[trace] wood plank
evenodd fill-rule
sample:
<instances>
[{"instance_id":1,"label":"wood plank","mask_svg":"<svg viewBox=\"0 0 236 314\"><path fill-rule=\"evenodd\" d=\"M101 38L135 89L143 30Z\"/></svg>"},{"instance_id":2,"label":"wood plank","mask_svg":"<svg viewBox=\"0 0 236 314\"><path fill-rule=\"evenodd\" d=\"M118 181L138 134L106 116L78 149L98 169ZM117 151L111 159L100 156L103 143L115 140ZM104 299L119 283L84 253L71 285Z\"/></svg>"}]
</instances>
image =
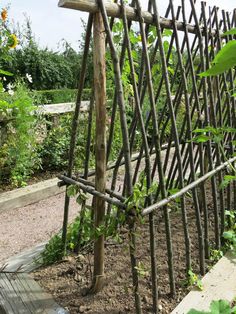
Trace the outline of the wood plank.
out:
<instances>
[{"instance_id":1,"label":"wood plank","mask_svg":"<svg viewBox=\"0 0 236 314\"><path fill-rule=\"evenodd\" d=\"M7 294L7 290L5 286L4 274L0 274L0 313L14 314L14 310L11 304L8 299ZM4 312L5 310L5 313Z\"/></svg>"},{"instance_id":2,"label":"wood plank","mask_svg":"<svg viewBox=\"0 0 236 314\"><path fill-rule=\"evenodd\" d=\"M27 273L9 273L0 273L0 314L54 314L59 313L64 314L69 313L59 306L52 297L51 295L43 291L39 284Z\"/></svg>"},{"instance_id":3,"label":"wood plank","mask_svg":"<svg viewBox=\"0 0 236 314\"><path fill-rule=\"evenodd\" d=\"M74 112L75 107L75 103L73 102L68 102L68 103L48 104L41 104L34 107L38 108L36 109L32 112L32 115L36 115L40 114L47 115L52 115L50 116L56 115L70 113ZM81 101L81 112L87 112L89 109L90 101ZM0 122L5 121L9 121L14 119L14 117L9 118L0 114ZM12 108L7 110L8 114L12 113Z\"/></svg>"},{"instance_id":4,"label":"wood plank","mask_svg":"<svg viewBox=\"0 0 236 314\"><path fill-rule=\"evenodd\" d=\"M8 277L6 273L0 275L3 275L1 276L4 283L5 295L6 293L7 301L10 303L14 313L24 314L26 311L25 305L22 302L18 292L12 284Z\"/></svg>"},{"instance_id":5,"label":"wood plank","mask_svg":"<svg viewBox=\"0 0 236 314\"><path fill-rule=\"evenodd\" d=\"M58 307L57 303L55 302L51 295L43 291L39 284L29 275L24 273L22 274L17 274L17 276L19 280L22 284L25 287L26 291L30 291L31 296L35 306L36 306L37 310L35 313L42 313L42 311L46 311L45 314L48 310L53 309Z\"/></svg>"},{"instance_id":6,"label":"wood plank","mask_svg":"<svg viewBox=\"0 0 236 314\"><path fill-rule=\"evenodd\" d=\"M53 115L69 113L74 112L75 107L75 103L74 102L70 102L70 103L49 104L45 104L39 105L37 107L36 113L38 113L46 115ZM91 101L81 101L81 112L86 112L89 110L90 102Z\"/></svg>"},{"instance_id":7,"label":"wood plank","mask_svg":"<svg viewBox=\"0 0 236 314\"><path fill-rule=\"evenodd\" d=\"M16 293L19 295L20 299L19 303L23 304L25 308L24 313L35 313L36 309L37 309L31 301L32 301L32 296L30 293L30 291L25 290L24 286L21 284L22 283L18 280L17 275L18 274L6 273L6 275L10 283L13 287ZM17 313L16 311L15 313ZM8 296L9 298L9 295Z\"/></svg>"}]
</instances>

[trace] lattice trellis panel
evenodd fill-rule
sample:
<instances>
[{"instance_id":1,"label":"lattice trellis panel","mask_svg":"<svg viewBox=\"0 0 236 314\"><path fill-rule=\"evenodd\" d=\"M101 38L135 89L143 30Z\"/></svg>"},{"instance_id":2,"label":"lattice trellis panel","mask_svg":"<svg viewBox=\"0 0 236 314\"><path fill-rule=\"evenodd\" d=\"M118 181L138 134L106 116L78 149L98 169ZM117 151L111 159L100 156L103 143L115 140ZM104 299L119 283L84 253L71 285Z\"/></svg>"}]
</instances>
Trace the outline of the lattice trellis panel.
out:
<instances>
[{"instance_id":1,"label":"lattice trellis panel","mask_svg":"<svg viewBox=\"0 0 236 314\"><path fill-rule=\"evenodd\" d=\"M176 8L170 0L164 19L159 17L156 1L149 1L147 11L142 10L139 0L134 0L130 3L97 1L61 0L60 6L89 12L84 52L71 140L69 166L67 176L59 176L67 184L76 184L84 191L106 202L106 212L111 213L113 204L129 214L126 199L133 194L133 188L138 181L142 185L146 184L147 191L156 184L145 200L141 215L149 215L149 223L153 309L153 313L157 313L158 275L157 271L158 253L156 226L161 211L166 230L162 236L166 239L169 281L171 295L176 294L175 266L173 240L170 205L172 201L177 200L180 211L185 252L185 267L186 271L192 268L191 252L191 232L188 227L189 211L189 192L196 223L196 234L198 238L199 272L204 275L206 269L205 258L209 258L210 247L219 249L221 245L221 237L225 227L225 209L234 210L236 205L236 183L229 184L226 189L218 188L226 172L230 173L229 164L235 161L233 140L235 136L233 131L225 130L225 127L235 127L235 99L230 92L234 90L235 71L233 69L216 77L201 77L199 74L209 68L211 62L224 43L233 38L229 36L221 37L221 33L236 25L236 11L230 14L215 7L209 8L202 2L200 11L196 12L194 1L182 1L182 5ZM106 132L106 162L107 182L104 191L99 190L91 178L99 173L89 167L92 156L91 149L92 128L94 116L94 98L92 94L87 130L80 129L79 119L80 107L93 24L93 17L101 11L106 36L107 64L113 71L112 87L114 91L110 109L107 113L109 121ZM135 237L136 223L134 219L129 223L130 241L130 250L135 297L136 313L142 313L137 266L137 252L135 248ZM75 175L73 168L76 137L78 132L87 132L87 143L83 173ZM117 153L116 140L117 120L120 125L123 143ZM69 199L67 195L65 203L65 211L64 232L67 222ZM204 140L212 131L218 129L221 136ZM119 44L116 41L118 20L121 36ZM195 129L202 129L208 127L208 131L199 134ZM210 211L208 196L210 192L212 205Z\"/></svg>"}]
</instances>

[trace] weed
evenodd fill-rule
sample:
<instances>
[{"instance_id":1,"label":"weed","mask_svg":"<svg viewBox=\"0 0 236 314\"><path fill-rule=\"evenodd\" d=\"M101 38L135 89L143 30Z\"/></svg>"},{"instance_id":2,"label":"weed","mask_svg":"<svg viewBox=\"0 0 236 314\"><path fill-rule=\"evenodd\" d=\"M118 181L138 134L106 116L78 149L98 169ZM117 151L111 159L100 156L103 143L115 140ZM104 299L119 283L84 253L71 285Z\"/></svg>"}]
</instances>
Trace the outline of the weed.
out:
<instances>
[{"instance_id":1,"label":"weed","mask_svg":"<svg viewBox=\"0 0 236 314\"><path fill-rule=\"evenodd\" d=\"M149 270L147 270L144 264L145 263L140 262L137 264L139 265L134 268L137 270L137 271L139 275L139 276L144 277L148 277L150 274Z\"/></svg>"},{"instance_id":2,"label":"weed","mask_svg":"<svg viewBox=\"0 0 236 314\"><path fill-rule=\"evenodd\" d=\"M204 311L193 309L192 309L187 313L190 314L235 314L236 312L236 306L231 306L230 302L226 300L219 300L215 301L212 301L210 305L210 310L208 311Z\"/></svg>"},{"instance_id":3,"label":"weed","mask_svg":"<svg viewBox=\"0 0 236 314\"><path fill-rule=\"evenodd\" d=\"M188 276L187 285L192 287L193 286L197 287L199 290L203 290L203 285L200 277L191 270L193 269L189 269L188 272Z\"/></svg>"},{"instance_id":4,"label":"weed","mask_svg":"<svg viewBox=\"0 0 236 314\"><path fill-rule=\"evenodd\" d=\"M220 260L221 257L223 257L223 251L221 250L217 250L214 249L210 250L210 260L215 263Z\"/></svg>"}]
</instances>

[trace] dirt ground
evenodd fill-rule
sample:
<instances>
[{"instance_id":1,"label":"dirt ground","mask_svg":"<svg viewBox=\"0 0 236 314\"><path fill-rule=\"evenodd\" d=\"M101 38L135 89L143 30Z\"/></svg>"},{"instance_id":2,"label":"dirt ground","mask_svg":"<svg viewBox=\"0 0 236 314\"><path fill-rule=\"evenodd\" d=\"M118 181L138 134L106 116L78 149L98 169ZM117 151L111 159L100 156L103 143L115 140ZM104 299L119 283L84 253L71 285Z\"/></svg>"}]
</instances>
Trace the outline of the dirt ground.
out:
<instances>
[{"instance_id":1,"label":"dirt ground","mask_svg":"<svg viewBox=\"0 0 236 314\"><path fill-rule=\"evenodd\" d=\"M111 241L107 243L105 263L105 271L106 277L104 289L96 295L90 295L84 296L84 289L89 286L91 282L93 263L93 257L91 252L82 252L77 256L70 256L64 261L38 270L34 273L34 277L47 291L51 293L59 304L68 310L73 314L77 313L112 314L135 313L132 289L132 280L130 268L130 261L128 247L127 232L123 231L123 243L119 245ZM155 224L157 244L156 252L157 258L157 263L159 298L159 309L161 313L169 314L187 293L191 287L186 286L185 265L185 248L181 214L179 208L172 209L170 213L172 230L173 252L173 257L176 285L176 295L173 299L170 294L168 271L166 242L164 218L161 211L158 211L155 218ZM152 313L152 299L151 292L149 234L148 225L148 221L140 225L137 231L137 257L139 262L142 262L145 270L145 275L140 277L140 292L142 303L143 313L147 314ZM188 220L191 243L192 268L194 272L199 273L198 251L198 244L195 214L191 199L188 199L187 204ZM208 198L208 207L210 219L210 225L212 227L213 213L211 206L211 196L209 193ZM213 232L210 227L210 240L213 240Z\"/></svg>"}]
</instances>

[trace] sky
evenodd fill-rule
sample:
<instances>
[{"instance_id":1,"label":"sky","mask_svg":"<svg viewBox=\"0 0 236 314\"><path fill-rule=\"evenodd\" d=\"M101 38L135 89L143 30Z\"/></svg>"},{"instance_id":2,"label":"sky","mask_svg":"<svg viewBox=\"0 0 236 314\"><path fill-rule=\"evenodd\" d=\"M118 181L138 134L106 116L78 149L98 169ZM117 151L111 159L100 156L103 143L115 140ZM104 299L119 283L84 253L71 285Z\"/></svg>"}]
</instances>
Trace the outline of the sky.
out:
<instances>
[{"instance_id":1,"label":"sky","mask_svg":"<svg viewBox=\"0 0 236 314\"><path fill-rule=\"evenodd\" d=\"M9 17L10 21L18 22L23 25L25 18L25 14L30 17L32 30L38 43L39 43L41 47L47 47L54 50L58 50L58 44L62 38L68 41L76 51L79 47L79 42L83 29L81 19L85 20L86 22L88 14L84 12L58 7L58 0L4 0L0 0L0 8L4 8L8 5L10 6ZM236 7L236 0L207 0L206 2L211 6L215 5L223 9L231 11ZM158 5L160 14L163 15L166 8L167 1L156 0ZM174 6L180 4L181 0L173 0ZM146 7L147 0L141 0L143 7ZM197 0L197 11L200 4L200 0ZM185 0L187 4L188 0Z\"/></svg>"}]
</instances>

